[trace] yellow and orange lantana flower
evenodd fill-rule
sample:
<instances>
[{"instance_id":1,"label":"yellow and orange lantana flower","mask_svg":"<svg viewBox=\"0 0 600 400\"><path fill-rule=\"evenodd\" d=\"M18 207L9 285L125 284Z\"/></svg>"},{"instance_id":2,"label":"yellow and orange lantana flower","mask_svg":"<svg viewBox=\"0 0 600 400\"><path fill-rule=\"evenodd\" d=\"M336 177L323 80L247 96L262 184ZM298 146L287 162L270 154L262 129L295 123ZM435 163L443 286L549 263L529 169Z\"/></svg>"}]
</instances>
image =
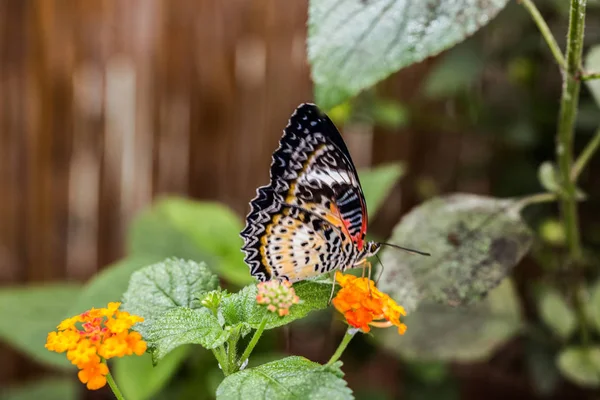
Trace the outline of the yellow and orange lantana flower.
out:
<instances>
[{"instance_id":1,"label":"yellow and orange lantana flower","mask_svg":"<svg viewBox=\"0 0 600 400\"><path fill-rule=\"evenodd\" d=\"M111 301L106 308L97 309L93 308L81 314L64 320L57 327L57 331L49 332L45 347L50 351L61 353L66 351L68 359L80 369L78 376L81 382L86 384L88 389L95 390L105 386L108 368L104 360L133 354L141 355L146 351L147 345L138 332L129 331L133 324L144 321L142 317L132 315L127 312L118 310L120 303Z\"/></svg>"},{"instance_id":2,"label":"yellow and orange lantana flower","mask_svg":"<svg viewBox=\"0 0 600 400\"><path fill-rule=\"evenodd\" d=\"M380 291L375 287L375 283L367 278L359 278L349 274L345 275L338 271L336 274L336 280L342 288L338 292L332 302L336 309L343 314L348 324L353 327L360 329L366 333L370 331L370 326L378 327L382 328L386 327L397 326L399 334L404 334L407 326L400 321L400 317L406 315L404 308L398 304L386 294Z\"/></svg>"}]
</instances>

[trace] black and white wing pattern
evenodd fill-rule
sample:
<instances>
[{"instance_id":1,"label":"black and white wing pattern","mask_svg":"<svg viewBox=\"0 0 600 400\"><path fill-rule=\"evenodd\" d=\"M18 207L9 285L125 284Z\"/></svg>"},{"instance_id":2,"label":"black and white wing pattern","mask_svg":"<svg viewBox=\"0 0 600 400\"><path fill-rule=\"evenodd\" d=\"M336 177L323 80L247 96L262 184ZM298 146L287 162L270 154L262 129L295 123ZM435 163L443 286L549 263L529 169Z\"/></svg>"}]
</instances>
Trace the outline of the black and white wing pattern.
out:
<instances>
[{"instance_id":1,"label":"black and white wing pattern","mask_svg":"<svg viewBox=\"0 0 600 400\"><path fill-rule=\"evenodd\" d=\"M339 268L343 270L351 265L357 254L363 249L367 223L366 205L356 170L343 139L332 121L313 104L301 104L292 115L280 141L280 146L274 153L270 172L271 184L258 188L256 197L251 202L251 210L246 220L246 226L240 234L244 240L243 250L252 275L263 281L274 278L285 279L295 282Z\"/></svg>"}]
</instances>

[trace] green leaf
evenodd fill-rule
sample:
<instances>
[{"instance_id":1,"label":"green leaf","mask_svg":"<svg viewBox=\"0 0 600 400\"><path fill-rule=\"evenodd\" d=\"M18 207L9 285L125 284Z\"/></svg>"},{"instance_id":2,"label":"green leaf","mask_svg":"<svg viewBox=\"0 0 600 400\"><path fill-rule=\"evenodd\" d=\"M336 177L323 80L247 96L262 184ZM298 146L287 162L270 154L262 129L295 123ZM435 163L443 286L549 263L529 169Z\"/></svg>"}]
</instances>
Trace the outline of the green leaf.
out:
<instances>
[{"instance_id":1,"label":"green leaf","mask_svg":"<svg viewBox=\"0 0 600 400\"><path fill-rule=\"evenodd\" d=\"M144 400L152 398L164 388L190 353L190 346L181 346L171 352L165 357L154 367L150 354L145 354L140 357L136 356L115 358L111 370L125 398L129 400Z\"/></svg>"},{"instance_id":2,"label":"green leaf","mask_svg":"<svg viewBox=\"0 0 600 400\"><path fill-rule=\"evenodd\" d=\"M359 176L364 193L370 217L374 216L389 194L394 185L404 173L404 169L402 165L397 163L378 166L373 168L360 170Z\"/></svg>"},{"instance_id":3,"label":"green leaf","mask_svg":"<svg viewBox=\"0 0 600 400\"><path fill-rule=\"evenodd\" d=\"M69 315L76 315L94 307L99 308L106 307L109 302L120 301L128 285L130 277L134 271L146 266L162 260L150 255L146 256L138 256L132 256L106 267L88 281L74 301L72 300Z\"/></svg>"},{"instance_id":4,"label":"green leaf","mask_svg":"<svg viewBox=\"0 0 600 400\"><path fill-rule=\"evenodd\" d=\"M481 75L484 65L483 59L480 51L468 42L451 50L441 58L429 74L425 83L424 92L427 97L434 98L452 97L462 91L468 90Z\"/></svg>"},{"instance_id":5,"label":"green leaf","mask_svg":"<svg viewBox=\"0 0 600 400\"><path fill-rule=\"evenodd\" d=\"M366 89L400 69L436 54L460 42L486 24L507 4L509 0L494 0L486 1L464 0L427 2L420 0L345 1L331 0L311 0L309 4L308 57L311 65L317 103L327 110Z\"/></svg>"},{"instance_id":6,"label":"green leaf","mask_svg":"<svg viewBox=\"0 0 600 400\"><path fill-rule=\"evenodd\" d=\"M565 377L571 381L581 386L593 388L600 387L600 347L594 346L589 348L575 347L570 347L561 351L558 357L557 362L558 368Z\"/></svg>"},{"instance_id":7,"label":"green leaf","mask_svg":"<svg viewBox=\"0 0 600 400\"><path fill-rule=\"evenodd\" d=\"M538 308L541 319L557 336L565 340L571 336L577 327L577 319L573 310L566 302L560 292L553 288L548 287L544 289L539 298L538 303Z\"/></svg>"},{"instance_id":8,"label":"green leaf","mask_svg":"<svg viewBox=\"0 0 600 400\"><path fill-rule=\"evenodd\" d=\"M232 400L236 399L265 400L289 399L293 398L302 399L325 399L332 400L353 399L352 392L342 378L343 374L339 367L340 363L330 366L323 366L308 360L302 357L292 356L256 367L241 371L226 377L217 389L217 399L223 399Z\"/></svg>"},{"instance_id":9,"label":"green leaf","mask_svg":"<svg viewBox=\"0 0 600 400\"><path fill-rule=\"evenodd\" d=\"M16 287L1 289L0 294L0 339L9 345L24 353L39 362L53 367L74 368L65 355L51 352L44 347L48 333L56 329L57 325L65 318L69 316L68 311L72 301L80 292L81 286L77 284L58 283L41 286Z\"/></svg>"},{"instance_id":10,"label":"green leaf","mask_svg":"<svg viewBox=\"0 0 600 400\"><path fill-rule=\"evenodd\" d=\"M591 288L591 296L590 300L587 304L587 312L589 316L589 320L596 329L597 332L600 333L600 280Z\"/></svg>"},{"instance_id":11,"label":"green leaf","mask_svg":"<svg viewBox=\"0 0 600 400\"><path fill-rule=\"evenodd\" d=\"M552 346L537 340L531 340L526 343L526 360L529 374L534 388L539 395L543 396L547 396L553 393L560 381L560 374L556 365L555 358L555 350Z\"/></svg>"},{"instance_id":12,"label":"green leaf","mask_svg":"<svg viewBox=\"0 0 600 400\"><path fill-rule=\"evenodd\" d=\"M234 284L243 285L254 282L243 259L243 255L241 251L242 243L239 233L243 228L242 223L236 214L226 207L218 203L210 202L200 202L174 197L161 199L149 210L141 214L132 226L129 238L129 250L134 254L150 254L159 256L163 259L169 257L176 257L198 261L207 261L213 271Z\"/></svg>"},{"instance_id":13,"label":"green leaf","mask_svg":"<svg viewBox=\"0 0 600 400\"><path fill-rule=\"evenodd\" d=\"M192 309L185 307L177 307L167 311L155 319L154 323L149 328L146 338L153 358L153 362L156 362L178 347L185 344L199 344L208 349L213 349L224 343L229 337L228 333L223 330L217 318L208 308Z\"/></svg>"},{"instance_id":14,"label":"green leaf","mask_svg":"<svg viewBox=\"0 0 600 400\"><path fill-rule=\"evenodd\" d=\"M408 120L408 110L403 104L395 100L376 98L370 110L375 123L389 129L397 129L407 124Z\"/></svg>"},{"instance_id":15,"label":"green leaf","mask_svg":"<svg viewBox=\"0 0 600 400\"><path fill-rule=\"evenodd\" d=\"M521 315L519 303L510 279L505 279L502 284L490 292L485 300L474 305L458 307L451 307L437 303L427 302L422 303L417 310L402 320L407 326L407 332L401 337L395 329L386 329L375 332L375 337L384 347L408 360L415 361L455 361L466 362L484 360L490 356L496 348L519 332L521 324Z\"/></svg>"},{"instance_id":16,"label":"green leaf","mask_svg":"<svg viewBox=\"0 0 600 400\"><path fill-rule=\"evenodd\" d=\"M406 214L395 228L388 242L402 246L432 253L430 258L394 249L386 249L382 257L384 268L379 283L380 289L387 293L410 312L423 300L431 300L451 305L475 303L491 289L498 285L501 281L529 250L533 236L519 215L519 204L513 201L465 194L454 194L429 200Z\"/></svg>"},{"instance_id":17,"label":"green leaf","mask_svg":"<svg viewBox=\"0 0 600 400\"><path fill-rule=\"evenodd\" d=\"M80 385L76 378L48 378L20 385L4 388L0 392L0 399L5 400L33 400L37 399L52 400L76 400L78 397L78 390Z\"/></svg>"},{"instance_id":18,"label":"green leaf","mask_svg":"<svg viewBox=\"0 0 600 400\"><path fill-rule=\"evenodd\" d=\"M596 72L600 71L600 45L594 45L588 52L585 58L585 68L587 72ZM591 80L585 81L587 86L595 100L597 105L600 107L600 80L596 79L597 80Z\"/></svg>"},{"instance_id":19,"label":"green leaf","mask_svg":"<svg viewBox=\"0 0 600 400\"><path fill-rule=\"evenodd\" d=\"M303 317L313 310L323 309L327 307L329 298L331 293L332 283L324 281L303 281L297 283L293 286L297 294L302 302L291 307L289 314L283 317L279 317L276 313L268 313L268 320L266 325L266 329L270 329L284 325ZM241 324L257 329L261 322L266 310L265 306L256 303L257 288L255 284L244 288L238 292L223 298L221 305L221 311L227 325L234 326Z\"/></svg>"},{"instance_id":20,"label":"green leaf","mask_svg":"<svg viewBox=\"0 0 600 400\"><path fill-rule=\"evenodd\" d=\"M561 189L559 182L558 174L555 166L552 162L546 161L541 164L538 170L538 178L542 187L548 191L555 193L560 193Z\"/></svg>"},{"instance_id":21,"label":"green leaf","mask_svg":"<svg viewBox=\"0 0 600 400\"><path fill-rule=\"evenodd\" d=\"M195 262L176 259L168 259L162 262L148 266L132 274L127 290L123 296L123 308L133 314L144 317L144 322L136 324L134 329L147 339L152 326L165 312L178 307L192 307L192 303L200 298L205 293L218 288L218 278L210 272L204 263L199 264Z\"/></svg>"}]
</instances>

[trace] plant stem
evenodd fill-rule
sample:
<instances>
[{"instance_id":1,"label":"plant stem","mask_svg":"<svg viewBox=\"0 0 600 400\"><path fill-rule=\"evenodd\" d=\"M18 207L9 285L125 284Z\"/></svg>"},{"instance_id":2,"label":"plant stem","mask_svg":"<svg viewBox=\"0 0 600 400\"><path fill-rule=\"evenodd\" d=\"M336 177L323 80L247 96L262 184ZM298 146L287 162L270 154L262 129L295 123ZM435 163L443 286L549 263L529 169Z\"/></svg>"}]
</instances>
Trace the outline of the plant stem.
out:
<instances>
[{"instance_id":1,"label":"plant stem","mask_svg":"<svg viewBox=\"0 0 600 400\"><path fill-rule=\"evenodd\" d=\"M213 354L219 364L219 365L225 376L229 376L229 365L227 361L227 358L223 347L222 345L215 349L212 349Z\"/></svg>"},{"instance_id":2,"label":"plant stem","mask_svg":"<svg viewBox=\"0 0 600 400\"><path fill-rule=\"evenodd\" d=\"M587 164L593 155L598 149L600 146L600 129L598 129L595 134L593 138L589 141L585 148L575 162L571 170L571 181L576 182L580 174Z\"/></svg>"},{"instance_id":3,"label":"plant stem","mask_svg":"<svg viewBox=\"0 0 600 400\"><path fill-rule=\"evenodd\" d=\"M553 193L539 193L537 194L531 195L521 198L517 200L517 207L520 209L529 206L529 205L543 203L556 201L558 199L557 194Z\"/></svg>"},{"instance_id":4,"label":"plant stem","mask_svg":"<svg viewBox=\"0 0 600 400\"><path fill-rule=\"evenodd\" d=\"M237 328L231 335L228 341L227 351L228 357L228 364L233 369L232 373L238 370L238 364L236 359L237 353L237 343L239 339L239 334L240 334Z\"/></svg>"},{"instance_id":5,"label":"plant stem","mask_svg":"<svg viewBox=\"0 0 600 400\"><path fill-rule=\"evenodd\" d=\"M351 328L349 327L344 336L340 344L331 358L327 363L327 366L331 365L339 359L346 348L350 341L354 336L357 331L355 328Z\"/></svg>"},{"instance_id":6,"label":"plant stem","mask_svg":"<svg viewBox=\"0 0 600 400\"><path fill-rule=\"evenodd\" d=\"M575 183L570 178L573 159L573 141L575 120L577 111L580 87L580 82L576 77L581 61L583 42L586 0L571 0L567 47L567 70L564 76L563 89L561 98L556 147L559 169L559 173L565 193L561 200L561 211L565 226L570 254L573 260L579 260L582 254L578 226L578 217L576 208L575 189Z\"/></svg>"},{"instance_id":7,"label":"plant stem","mask_svg":"<svg viewBox=\"0 0 600 400\"><path fill-rule=\"evenodd\" d=\"M581 246L578 220L575 183L571 176L573 160L573 136L578 104L581 80L577 77L581 62L584 32L586 0L571 0L566 54L567 66L566 72L563 76L563 84L556 141L556 148L559 170L560 182L563 189L560 204L562 220L565 227L567 241L569 252L569 269L574 269L579 267L583 252ZM586 315L580 295L582 288L582 283L578 281L573 284L571 288L579 321L582 345L587 347L589 339L589 329Z\"/></svg>"},{"instance_id":8,"label":"plant stem","mask_svg":"<svg viewBox=\"0 0 600 400\"><path fill-rule=\"evenodd\" d=\"M258 328L255 332L252 338L241 357L240 356L238 368L248 359L261 336L263 332L267 322L267 315L268 311L266 309L265 313Z\"/></svg>"},{"instance_id":9,"label":"plant stem","mask_svg":"<svg viewBox=\"0 0 600 400\"><path fill-rule=\"evenodd\" d=\"M551 51L557 63L561 69L563 71L567 70L567 64L559 47L546 22L540 13L535 5L532 0L521 0L521 2L531 15L534 21L538 27L540 31Z\"/></svg>"},{"instance_id":10,"label":"plant stem","mask_svg":"<svg viewBox=\"0 0 600 400\"><path fill-rule=\"evenodd\" d=\"M118 387L111 374L109 369L108 375L107 373L106 377L107 381L111 389L115 396L118 400L124 400L124 397Z\"/></svg>"},{"instance_id":11,"label":"plant stem","mask_svg":"<svg viewBox=\"0 0 600 400\"><path fill-rule=\"evenodd\" d=\"M600 72L596 72L592 73L585 73L580 76L580 79L583 81L591 80L600 79Z\"/></svg>"}]
</instances>

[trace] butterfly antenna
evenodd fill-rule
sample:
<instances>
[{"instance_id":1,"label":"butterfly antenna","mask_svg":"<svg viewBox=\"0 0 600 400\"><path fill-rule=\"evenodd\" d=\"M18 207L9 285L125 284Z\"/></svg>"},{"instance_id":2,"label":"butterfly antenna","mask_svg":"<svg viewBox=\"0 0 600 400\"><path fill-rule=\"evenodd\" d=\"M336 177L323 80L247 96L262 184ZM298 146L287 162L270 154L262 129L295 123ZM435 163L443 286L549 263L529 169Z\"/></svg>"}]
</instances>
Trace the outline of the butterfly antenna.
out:
<instances>
[{"instance_id":1,"label":"butterfly antenna","mask_svg":"<svg viewBox=\"0 0 600 400\"><path fill-rule=\"evenodd\" d=\"M409 252L425 256L431 256L431 254L430 253L417 250L408 248L393 244L389 243L382 242L379 244L389 246L395 248Z\"/></svg>"}]
</instances>

